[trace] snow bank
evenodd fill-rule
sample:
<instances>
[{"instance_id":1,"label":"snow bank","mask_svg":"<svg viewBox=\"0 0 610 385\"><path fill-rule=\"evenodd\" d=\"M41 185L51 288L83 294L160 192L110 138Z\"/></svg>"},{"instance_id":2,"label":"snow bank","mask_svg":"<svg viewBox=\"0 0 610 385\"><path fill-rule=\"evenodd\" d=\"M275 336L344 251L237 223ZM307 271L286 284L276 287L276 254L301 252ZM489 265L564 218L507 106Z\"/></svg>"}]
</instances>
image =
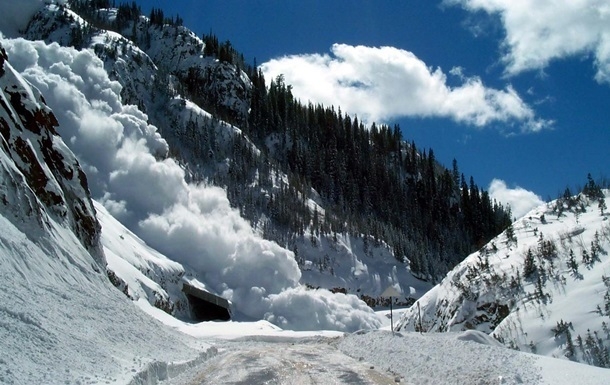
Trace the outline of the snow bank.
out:
<instances>
[{"instance_id":1,"label":"snow bank","mask_svg":"<svg viewBox=\"0 0 610 385\"><path fill-rule=\"evenodd\" d=\"M379 326L378 318L353 297L297 289L301 274L292 252L259 237L237 211L231 208L224 190L215 187L187 184L183 169L167 156L168 146L155 127L147 123L147 116L134 106L126 106L121 103L119 83L110 80L100 60L90 50L79 51L54 44L17 39L2 41L15 68L40 89L60 122L60 133L80 161L88 175L93 196L104 204L108 211L149 244L173 260L195 269L210 288L233 302L237 310L252 318L274 320L289 328L311 328L323 324L329 328L351 330ZM299 302L304 299L316 304L316 312L326 321L299 319L307 315L286 304Z\"/></svg>"},{"instance_id":2,"label":"snow bank","mask_svg":"<svg viewBox=\"0 0 610 385\"><path fill-rule=\"evenodd\" d=\"M485 345L500 347L505 348L502 344L495 339L489 335L479 331L473 330L466 330L456 337L458 340L465 341L473 342Z\"/></svg>"},{"instance_id":3,"label":"snow bank","mask_svg":"<svg viewBox=\"0 0 610 385\"><path fill-rule=\"evenodd\" d=\"M421 335L416 333L393 333L382 331L349 335L339 343L339 349L349 356L367 361L380 370L389 371L397 377L402 377L402 382L409 384L449 384L453 385L496 384L508 385L517 384L564 385L579 384L598 385L607 384L610 371L572 362L533 355L487 344L472 343L473 333L434 333Z\"/></svg>"},{"instance_id":4,"label":"snow bank","mask_svg":"<svg viewBox=\"0 0 610 385\"><path fill-rule=\"evenodd\" d=\"M143 376L155 380L174 376L188 365L201 362L215 352L201 342L187 339L183 334L170 330L140 311L120 292L111 285L103 271L96 267L97 263L71 231L50 220L45 224L48 236L38 236L34 241L30 237L33 232L42 233L41 229L20 230L8 219L14 215L1 212L0 218L0 280L2 287L0 294L0 384L109 383L125 383ZM164 373L150 369L166 367Z\"/></svg>"}]
</instances>

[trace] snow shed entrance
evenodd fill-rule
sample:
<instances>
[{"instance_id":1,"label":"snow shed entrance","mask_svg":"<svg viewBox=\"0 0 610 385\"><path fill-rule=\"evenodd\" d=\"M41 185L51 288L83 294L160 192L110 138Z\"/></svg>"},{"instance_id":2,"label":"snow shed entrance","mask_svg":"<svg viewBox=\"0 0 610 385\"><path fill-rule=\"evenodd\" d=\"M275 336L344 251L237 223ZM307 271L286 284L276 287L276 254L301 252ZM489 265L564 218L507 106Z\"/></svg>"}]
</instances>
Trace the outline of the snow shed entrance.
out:
<instances>
[{"instance_id":1,"label":"snow shed entrance","mask_svg":"<svg viewBox=\"0 0 610 385\"><path fill-rule=\"evenodd\" d=\"M182 291L184 292L187 298L193 319L200 322L203 321L227 321L231 319L229 302L225 299L221 297L199 288L197 288L187 283L184 283Z\"/></svg>"}]
</instances>

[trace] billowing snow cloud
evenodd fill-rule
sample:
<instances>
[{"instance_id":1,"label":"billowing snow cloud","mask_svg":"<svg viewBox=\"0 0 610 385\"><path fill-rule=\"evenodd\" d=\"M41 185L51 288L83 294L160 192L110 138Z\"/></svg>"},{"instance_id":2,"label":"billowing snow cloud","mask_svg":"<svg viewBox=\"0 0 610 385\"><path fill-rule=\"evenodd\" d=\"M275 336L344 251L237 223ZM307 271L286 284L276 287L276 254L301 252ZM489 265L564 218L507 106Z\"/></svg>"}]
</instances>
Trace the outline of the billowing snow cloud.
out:
<instances>
[{"instance_id":1,"label":"billowing snow cloud","mask_svg":"<svg viewBox=\"0 0 610 385\"><path fill-rule=\"evenodd\" d=\"M391 47L374 47L333 44L330 54L293 55L271 60L260 66L267 80L273 79L280 75L284 75L286 83L293 86L293 94L304 102L308 101L341 107L344 112L355 114L366 122L379 121L385 122L402 116L425 117L444 117L481 127L493 122L516 123L521 131L535 132L547 127L550 123L536 118L534 112L510 85L501 90L486 87L479 77L464 77L459 67L450 71L462 84L456 88L447 85L447 75L439 68L433 70L411 52Z\"/></svg>"},{"instance_id":2,"label":"billowing snow cloud","mask_svg":"<svg viewBox=\"0 0 610 385\"><path fill-rule=\"evenodd\" d=\"M506 206L510 206L513 216L518 219L525 215L531 210L545 203L539 196L532 192L517 186L517 187L510 189L504 181L497 179L493 179L488 189L490 197Z\"/></svg>"},{"instance_id":3,"label":"billowing snow cloud","mask_svg":"<svg viewBox=\"0 0 610 385\"><path fill-rule=\"evenodd\" d=\"M503 44L504 53L503 60L508 74L514 74L527 70L545 68L552 60L577 55L593 55L597 70L596 77L597 82L610 83L610 3L606 0L494 0L444 0L449 4L459 4L465 9L472 12L482 11L492 15L498 15L503 23L506 34Z\"/></svg>"},{"instance_id":4,"label":"billowing snow cloud","mask_svg":"<svg viewBox=\"0 0 610 385\"><path fill-rule=\"evenodd\" d=\"M219 188L187 184L183 169L167 156L168 146L155 127L147 124L147 116L133 106L124 106L120 99L121 84L109 79L101 61L89 50L79 51L54 44L17 39L2 41L12 64L28 80L39 88L60 123L59 132L78 158L87 173L92 193L114 216L148 243L174 260L189 266L202 274L200 278L214 290L233 301L239 311L253 318L266 318L287 327L302 328L315 328L321 325L327 328L350 330L376 327L380 323L369 308L355 297L329 293L325 291L303 291L298 286L301 274L292 252L257 236L248 223L230 205L225 191ZM316 317L301 319L302 310L288 305L311 303Z\"/></svg>"}]
</instances>

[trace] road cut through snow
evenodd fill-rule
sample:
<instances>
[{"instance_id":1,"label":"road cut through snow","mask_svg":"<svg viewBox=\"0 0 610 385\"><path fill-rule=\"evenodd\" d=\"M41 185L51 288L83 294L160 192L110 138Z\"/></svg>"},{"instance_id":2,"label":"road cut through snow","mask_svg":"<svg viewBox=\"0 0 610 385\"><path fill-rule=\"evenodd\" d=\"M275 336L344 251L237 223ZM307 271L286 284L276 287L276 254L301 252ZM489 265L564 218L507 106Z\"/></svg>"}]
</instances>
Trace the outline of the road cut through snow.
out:
<instances>
[{"instance_id":1,"label":"road cut through snow","mask_svg":"<svg viewBox=\"0 0 610 385\"><path fill-rule=\"evenodd\" d=\"M232 384L236 385L257 384L287 384L302 385L325 384L388 385L399 382L405 384L404 380L392 373L378 369L361 359L351 358L336 348L338 338L308 338L302 339L266 337L249 337L230 341L223 341L218 348L218 354L198 367L195 371L172 380L172 384L204 385L211 384Z\"/></svg>"}]
</instances>

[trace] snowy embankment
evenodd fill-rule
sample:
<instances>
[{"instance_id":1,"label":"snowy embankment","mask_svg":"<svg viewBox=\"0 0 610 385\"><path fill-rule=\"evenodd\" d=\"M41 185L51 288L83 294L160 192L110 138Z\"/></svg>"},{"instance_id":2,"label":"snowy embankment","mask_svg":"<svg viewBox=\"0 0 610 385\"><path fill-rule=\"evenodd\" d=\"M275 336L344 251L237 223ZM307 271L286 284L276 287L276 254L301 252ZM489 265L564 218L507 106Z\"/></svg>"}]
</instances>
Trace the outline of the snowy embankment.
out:
<instances>
[{"instance_id":1,"label":"snowy embankment","mask_svg":"<svg viewBox=\"0 0 610 385\"><path fill-rule=\"evenodd\" d=\"M416 333L394 333L383 331L355 333L341 340L338 345L339 349L351 357L364 360L383 371L392 373L405 384L450 384L454 385L495 384L509 385L514 384L563 385L579 384L584 385L598 385L607 384L610 377L610 371L581 364L514 351L501 346L492 338L480 332L470 331L459 333L434 333L421 335Z\"/></svg>"},{"instance_id":2,"label":"snowy embankment","mask_svg":"<svg viewBox=\"0 0 610 385\"><path fill-rule=\"evenodd\" d=\"M70 232L54 226L54 236L62 239L62 246L36 243L4 217L0 215L0 278L2 282L0 293L0 384L40 384L67 383L80 384L113 382L126 383L153 368L172 368L172 362L199 362L206 357L206 346L199 341L189 340L179 333L169 330L145 314L137 310L131 302L108 282L104 272L92 270L93 261Z\"/></svg>"},{"instance_id":3,"label":"snowy embankment","mask_svg":"<svg viewBox=\"0 0 610 385\"><path fill-rule=\"evenodd\" d=\"M0 296L0 318L1 362L0 384L93 384L98 383L147 384L172 377L214 355L217 350L209 345L168 329L138 309L100 275L85 274L66 267L68 257L80 258L78 248L67 247L61 254L53 255L34 244L0 217L0 225L3 230L1 255L21 258L22 263L6 263L3 259L0 270L3 286ZM38 266L35 273L28 273L29 264ZM84 271L88 266L80 266Z\"/></svg>"},{"instance_id":4,"label":"snowy embankment","mask_svg":"<svg viewBox=\"0 0 610 385\"><path fill-rule=\"evenodd\" d=\"M398 325L399 330L438 332L474 329L490 334L510 347L551 357L562 357L603 367L610 367L607 351L610 346L610 333L608 329L608 317L610 313L610 222L604 206L610 195L610 191L599 189L591 179L586 191L576 196L566 194L561 198L543 205L531 211L484 247L469 256L448 274L443 281L423 296L417 304L406 310Z\"/></svg>"}]
</instances>

